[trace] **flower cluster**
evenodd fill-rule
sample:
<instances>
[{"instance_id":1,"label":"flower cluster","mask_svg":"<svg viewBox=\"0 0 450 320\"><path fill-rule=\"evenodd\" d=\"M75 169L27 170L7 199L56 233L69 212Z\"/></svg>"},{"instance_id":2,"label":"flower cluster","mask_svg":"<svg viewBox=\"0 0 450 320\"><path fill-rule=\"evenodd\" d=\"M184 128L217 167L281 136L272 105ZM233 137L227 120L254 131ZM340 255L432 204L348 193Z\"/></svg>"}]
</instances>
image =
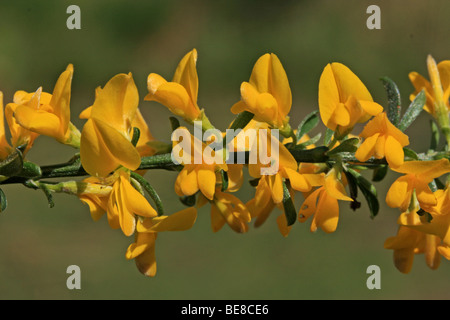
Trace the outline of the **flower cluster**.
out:
<instances>
[{"instance_id":1,"label":"flower cluster","mask_svg":"<svg viewBox=\"0 0 450 320\"><path fill-rule=\"evenodd\" d=\"M434 269L439 266L441 256L450 260L450 179L444 180L450 172L450 127L449 122L450 60L437 64L430 55L427 60L430 82L414 71L409 76L414 87L408 108L403 112L399 91L394 81L386 77L382 79L387 92L388 104L384 107L375 101L367 88L354 72L342 63L334 62L323 67L318 86L318 110L309 114L293 129L289 115L293 99L287 74L279 58L273 53L263 55L256 61L248 81L243 81L239 89L240 98L229 110L236 116L226 130L221 131L213 125L198 104L199 81L196 67L198 54L194 49L181 58L171 82L156 73L149 73L147 81L147 93L142 100L156 102L168 108L172 114L172 145L155 141L140 110L144 107L131 73L120 73L95 90L95 101L78 115L86 121L81 131L72 123L70 111L71 83L75 68L70 64L58 79L51 94L40 88L33 92L16 91L12 102L3 107L3 95L0 91L0 184L17 183L44 191L51 206L54 192L74 194L89 207L92 219L96 221L105 216L111 228L120 230L126 237L135 236L125 253L126 259L134 260L140 272L147 276L156 275L155 243L158 232L188 230L194 225L199 208L209 205L212 231L217 232L225 226L238 233L244 233L265 223L274 210L281 212L276 221L281 235L287 237L295 223L308 223L311 231L333 232L338 228L341 204L346 204L355 211L360 208L359 195L363 194L372 218L380 212L379 196L373 183L383 180L389 171L400 175L390 187L385 197L387 206L399 209L398 234L385 240L384 247L393 250L395 266L402 272L409 273L415 254L424 253L429 267ZM40 166L25 159L38 135L46 135L78 150L73 159L62 165ZM145 176L147 170L161 168L176 172L174 194L187 208L167 215L159 195ZM405 131L423 110L432 116L432 142L429 149L421 154L409 149L410 141ZM240 195L246 169L255 193L250 199L243 199ZM51 182L42 179L70 177L83 176L81 181L67 180ZM310 135L321 120L326 129L325 134ZM180 123L178 117L194 127L194 135ZM1 211L6 209L5 194L0 191ZM5 133L4 117L12 137L8 143ZM265 151L266 157L252 157L254 150ZM179 130L184 130L183 141L175 139ZM439 143L439 131L445 136L445 143ZM300 206L297 211L295 203L300 194ZM228 129L236 133L230 141ZM372 179L365 175L372 170Z\"/></svg>"}]
</instances>

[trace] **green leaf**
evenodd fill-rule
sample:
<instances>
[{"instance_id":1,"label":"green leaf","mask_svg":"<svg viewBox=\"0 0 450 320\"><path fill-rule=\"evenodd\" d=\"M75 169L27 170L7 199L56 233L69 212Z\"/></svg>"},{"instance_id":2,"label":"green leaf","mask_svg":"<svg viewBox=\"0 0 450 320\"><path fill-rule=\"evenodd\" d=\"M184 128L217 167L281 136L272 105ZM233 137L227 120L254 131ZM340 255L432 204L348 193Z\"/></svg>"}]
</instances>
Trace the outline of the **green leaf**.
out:
<instances>
[{"instance_id":1,"label":"green leaf","mask_svg":"<svg viewBox=\"0 0 450 320\"><path fill-rule=\"evenodd\" d=\"M348 167L347 172L355 178L356 183L363 194L368 204L369 209L372 219L378 214L379 209L379 205L376 188L366 179L358 172Z\"/></svg>"},{"instance_id":2,"label":"green leaf","mask_svg":"<svg viewBox=\"0 0 450 320\"><path fill-rule=\"evenodd\" d=\"M387 93L388 101L387 116L390 121L394 126L398 126L400 120L401 112L401 99L400 92L395 82L391 79L387 77L383 77L381 80L384 86Z\"/></svg>"},{"instance_id":3,"label":"green leaf","mask_svg":"<svg viewBox=\"0 0 450 320\"><path fill-rule=\"evenodd\" d=\"M160 216L164 214L164 208L161 199L156 191L150 183L143 177L137 173L135 172L131 172L131 177L138 181L141 185L151 197L156 207L156 210L158 214L158 216Z\"/></svg>"},{"instance_id":4,"label":"green leaf","mask_svg":"<svg viewBox=\"0 0 450 320\"><path fill-rule=\"evenodd\" d=\"M180 127L181 126L179 120L176 118L171 116L170 118L169 116L169 120L171 124L172 131L174 131Z\"/></svg>"},{"instance_id":5,"label":"green leaf","mask_svg":"<svg viewBox=\"0 0 450 320\"><path fill-rule=\"evenodd\" d=\"M329 156L335 155L342 152L348 152L352 153L356 152L357 148L357 144L360 142L359 138L351 138L341 142L338 146L328 151L327 154Z\"/></svg>"},{"instance_id":6,"label":"green leaf","mask_svg":"<svg viewBox=\"0 0 450 320\"><path fill-rule=\"evenodd\" d=\"M51 208L55 207L54 206L53 196L51 191L47 186L46 184L40 182L39 187L44 193L47 199L49 207Z\"/></svg>"},{"instance_id":7,"label":"green leaf","mask_svg":"<svg viewBox=\"0 0 450 320\"><path fill-rule=\"evenodd\" d=\"M131 142L133 146L136 146L140 137L140 132L139 128L135 127L133 127L133 134Z\"/></svg>"},{"instance_id":8,"label":"green leaf","mask_svg":"<svg viewBox=\"0 0 450 320\"><path fill-rule=\"evenodd\" d=\"M307 115L299 125L297 129L297 134L296 132L297 140L299 140L306 134L316 127L319 122L319 111L316 110Z\"/></svg>"},{"instance_id":9,"label":"green leaf","mask_svg":"<svg viewBox=\"0 0 450 320\"><path fill-rule=\"evenodd\" d=\"M222 180L222 184L221 191L224 191L228 189L228 181L229 181L227 172L223 170L220 170L220 172Z\"/></svg>"},{"instance_id":10,"label":"green leaf","mask_svg":"<svg viewBox=\"0 0 450 320\"><path fill-rule=\"evenodd\" d=\"M419 158L416 152L411 149L404 147L403 149L405 157L409 158L413 160L419 160Z\"/></svg>"},{"instance_id":11,"label":"green leaf","mask_svg":"<svg viewBox=\"0 0 450 320\"><path fill-rule=\"evenodd\" d=\"M334 134L334 131L328 128L327 128L325 133L324 140L324 145L329 145Z\"/></svg>"},{"instance_id":12,"label":"green leaf","mask_svg":"<svg viewBox=\"0 0 450 320\"><path fill-rule=\"evenodd\" d=\"M242 111L244 112L239 113L237 117L235 119L230 127L232 130L242 129L253 119L254 115L253 113L246 111Z\"/></svg>"},{"instance_id":13,"label":"green leaf","mask_svg":"<svg viewBox=\"0 0 450 320\"><path fill-rule=\"evenodd\" d=\"M306 147L312 145L316 143L320 140L321 136L321 133L319 133L312 138L302 143L295 146L294 148L301 149L306 149Z\"/></svg>"},{"instance_id":14,"label":"green leaf","mask_svg":"<svg viewBox=\"0 0 450 320\"><path fill-rule=\"evenodd\" d=\"M6 196L3 191L4 190L0 189L0 212L4 212L6 210L7 206L7 200Z\"/></svg>"},{"instance_id":15,"label":"green leaf","mask_svg":"<svg viewBox=\"0 0 450 320\"><path fill-rule=\"evenodd\" d=\"M189 207L191 207L195 206L196 202L196 194L188 196L183 196L179 198L181 202L185 205Z\"/></svg>"},{"instance_id":16,"label":"green leaf","mask_svg":"<svg viewBox=\"0 0 450 320\"><path fill-rule=\"evenodd\" d=\"M15 151L8 155L8 157L4 160L0 162L0 175L6 176L9 177L14 176L18 174L22 171L23 164L23 160L22 153L17 147Z\"/></svg>"},{"instance_id":17,"label":"green leaf","mask_svg":"<svg viewBox=\"0 0 450 320\"><path fill-rule=\"evenodd\" d=\"M431 133L430 150L436 150L438 146L440 138L440 135L439 128L434 120L430 120Z\"/></svg>"},{"instance_id":18,"label":"green leaf","mask_svg":"<svg viewBox=\"0 0 450 320\"><path fill-rule=\"evenodd\" d=\"M372 181L377 182L381 181L384 179L388 172L388 166L386 165L381 165L377 167L373 170L373 172Z\"/></svg>"},{"instance_id":19,"label":"green leaf","mask_svg":"<svg viewBox=\"0 0 450 320\"><path fill-rule=\"evenodd\" d=\"M419 115L421 113L426 102L426 97L425 92L423 89L415 98L411 103L410 105L403 116L398 126L397 126L402 132L406 130Z\"/></svg>"},{"instance_id":20,"label":"green leaf","mask_svg":"<svg viewBox=\"0 0 450 320\"><path fill-rule=\"evenodd\" d=\"M36 164L28 161L24 161L23 164L21 172L16 175L18 176L28 178L34 178L39 177L42 175L42 171L40 167Z\"/></svg>"},{"instance_id":21,"label":"green leaf","mask_svg":"<svg viewBox=\"0 0 450 320\"><path fill-rule=\"evenodd\" d=\"M352 199L353 200L350 205L351 209L354 210L359 209L361 205L361 203L357 201L358 192L358 188L356 178L352 175L349 173L344 171L344 172L346 176L349 188L350 194L350 196Z\"/></svg>"},{"instance_id":22,"label":"green leaf","mask_svg":"<svg viewBox=\"0 0 450 320\"><path fill-rule=\"evenodd\" d=\"M434 182L438 189L445 189L446 187L446 185L440 181L437 177L436 179L435 177Z\"/></svg>"},{"instance_id":23,"label":"green leaf","mask_svg":"<svg viewBox=\"0 0 450 320\"><path fill-rule=\"evenodd\" d=\"M283 202L282 200L285 215L287 220L287 225L290 226L294 224L297 218L297 213L290 194L288 189L285 183L283 181Z\"/></svg>"}]
</instances>

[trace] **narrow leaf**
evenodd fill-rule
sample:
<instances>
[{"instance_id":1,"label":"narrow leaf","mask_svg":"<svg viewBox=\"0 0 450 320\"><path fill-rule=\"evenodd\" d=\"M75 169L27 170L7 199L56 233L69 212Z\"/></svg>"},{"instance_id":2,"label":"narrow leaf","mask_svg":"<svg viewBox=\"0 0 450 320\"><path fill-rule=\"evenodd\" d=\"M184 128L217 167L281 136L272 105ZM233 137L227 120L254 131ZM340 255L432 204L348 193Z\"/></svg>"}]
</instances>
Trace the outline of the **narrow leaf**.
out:
<instances>
[{"instance_id":1,"label":"narrow leaf","mask_svg":"<svg viewBox=\"0 0 450 320\"><path fill-rule=\"evenodd\" d=\"M188 196L183 196L179 198L181 202L185 205L189 207L191 207L195 206L196 202L196 194Z\"/></svg>"},{"instance_id":2,"label":"narrow leaf","mask_svg":"<svg viewBox=\"0 0 450 320\"><path fill-rule=\"evenodd\" d=\"M6 210L7 206L7 200L6 196L3 191L4 190L0 189L0 212L4 212Z\"/></svg>"},{"instance_id":3,"label":"narrow leaf","mask_svg":"<svg viewBox=\"0 0 450 320\"><path fill-rule=\"evenodd\" d=\"M359 138L351 138L341 142L338 146L328 151L327 154L329 156L335 155L342 152L349 152L354 153L357 149L357 145L360 141Z\"/></svg>"},{"instance_id":4,"label":"narrow leaf","mask_svg":"<svg viewBox=\"0 0 450 320\"><path fill-rule=\"evenodd\" d=\"M324 141L324 145L329 145L334 134L334 131L328 128L327 128L325 132Z\"/></svg>"},{"instance_id":5,"label":"narrow leaf","mask_svg":"<svg viewBox=\"0 0 450 320\"><path fill-rule=\"evenodd\" d=\"M180 127L180 123L178 119L174 117L170 116L172 117L169 117L169 120L171 124L172 131L174 131L178 128Z\"/></svg>"},{"instance_id":6,"label":"narrow leaf","mask_svg":"<svg viewBox=\"0 0 450 320\"><path fill-rule=\"evenodd\" d=\"M316 127L319 122L319 118L318 113L320 112L316 110L307 115L299 125L297 129L297 134L296 132L297 140L299 140L306 134Z\"/></svg>"},{"instance_id":7,"label":"narrow leaf","mask_svg":"<svg viewBox=\"0 0 450 320\"><path fill-rule=\"evenodd\" d=\"M381 165L377 167L373 170L373 172L372 181L377 182L382 181L385 177L388 171L388 166L386 165Z\"/></svg>"},{"instance_id":8,"label":"narrow leaf","mask_svg":"<svg viewBox=\"0 0 450 320\"><path fill-rule=\"evenodd\" d=\"M133 146L136 146L139 140L140 136L140 132L139 128L135 127L133 127L133 134L131 142Z\"/></svg>"},{"instance_id":9,"label":"narrow leaf","mask_svg":"<svg viewBox=\"0 0 450 320\"><path fill-rule=\"evenodd\" d=\"M254 115L253 113L246 111L242 111L244 112L239 113L235 119L230 127L232 130L242 129L253 119Z\"/></svg>"},{"instance_id":10,"label":"narrow leaf","mask_svg":"<svg viewBox=\"0 0 450 320\"><path fill-rule=\"evenodd\" d=\"M350 197L351 197L353 201L351 202L350 207L353 210L359 209L361 205L361 203L357 201L358 193L358 188L356 179L354 176L347 172L344 172L346 176L349 188L350 193Z\"/></svg>"},{"instance_id":11,"label":"narrow leaf","mask_svg":"<svg viewBox=\"0 0 450 320\"><path fill-rule=\"evenodd\" d=\"M401 99L400 92L395 82L391 79L387 77L383 77L381 80L384 86L387 93L388 101L387 116L391 123L397 126L400 120L401 112Z\"/></svg>"},{"instance_id":12,"label":"narrow leaf","mask_svg":"<svg viewBox=\"0 0 450 320\"><path fill-rule=\"evenodd\" d=\"M378 214L379 209L379 205L376 188L366 179L358 172L348 167L347 172L349 173L354 177L359 188L365 197L368 204L369 209L372 219Z\"/></svg>"},{"instance_id":13,"label":"narrow leaf","mask_svg":"<svg viewBox=\"0 0 450 320\"><path fill-rule=\"evenodd\" d=\"M434 120L430 120L431 133L430 150L436 150L438 146L440 138L440 134L439 129L437 125Z\"/></svg>"},{"instance_id":14,"label":"narrow leaf","mask_svg":"<svg viewBox=\"0 0 450 320\"><path fill-rule=\"evenodd\" d=\"M21 172L22 170L23 164L23 160L22 153L17 147L16 150L9 155L6 159L0 162L0 175L6 176L9 177L14 176Z\"/></svg>"},{"instance_id":15,"label":"narrow leaf","mask_svg":"<svg viewBox=\"0 0 450 320\"><path fill-rule=\"evenodd\" d=\"M411 103L410 105L403 116L398 126L398 127L401 131L405 131L412 123L418 116L421 113L426 102L426 96L424 90L422 90L415 98Z\"/></svg>"},{"instance_id":16,"label":"narrow leaf","mask_svg":"<svg viewBox=\"0 0 450 320\"><path fill-rule=\"evenodd\" d=\"M228 189L228 181L229 181L227 172L223 170L220 170L221 177L222 181L222 184L221 191L224 191Z\"/></svg>"},{"instance_id":17,"label":"narrow leaf","mask_svg":"<svg viewBox=\"0 0 450 320\"><path fill-rule=\"evenodd\" d=\"M413 160L419 160L419 158L416 152L411 149L404 147L403 149L405 157L409 158Z\"/></svg>"},{"instance_id":18,"label":"narrow leaf","mask_svg":"<svg viewBox=\"0 0 450 320\"><path fill-rule=\"evenodd\" d=\"M135 172L131 172L131 177L138 181L141 185L146 191L152 199L156 207L156 210L158 214L158 216L160 216L164 214L164 208L160 197L156 191L150 183L143 177L137 173Z\"/></svg>"},{"instance_id":19,"label":"narrow leaf","mask_svg":"<svg viewBox=\"0 0 450 320\"><path fill-rule=\"evenodd\" d=\"M290 226L294 224L297 218L297 213L290 194L288 189L285 183L283 181L283 202L282 200L285 215L287 220L287 225Z\"/></svg>"}]
</instances>

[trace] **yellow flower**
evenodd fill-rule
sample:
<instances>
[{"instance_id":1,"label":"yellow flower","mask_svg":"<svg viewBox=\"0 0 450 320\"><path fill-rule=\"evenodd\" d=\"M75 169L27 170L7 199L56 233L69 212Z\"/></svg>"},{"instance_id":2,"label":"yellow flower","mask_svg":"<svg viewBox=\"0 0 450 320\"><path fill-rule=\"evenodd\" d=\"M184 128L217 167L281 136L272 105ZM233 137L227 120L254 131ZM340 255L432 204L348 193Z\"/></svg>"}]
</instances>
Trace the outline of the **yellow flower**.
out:
<instances>
[{"instance_id":1,"label":"yellow flower","mask_svg":"<svg viewBox=\"0 0 450 320\"><path fill-rule=\"evenodd\" d=\"M190 229L195 222L197 215L197 210L191 207L167 216L162 216L151 218L146 218L138 221L137 225L137 229L135 242L128 247L125 255L127 260L134 259L137 267L140 272L146 276L155 277L157 268L155 254L155 243L158 233L158 232L173 231L182 231Z\"/></svg>"},{"instance_id":2,"label":"yellow flower","mask_svg":"<svg viewBox=\"0 0 450 320\"><path fill-rule=\"evenodd\" d=\"M285 71L280 61L276 55L267 53L258 59L254 66L249 82L242 82L240 89L242 100L232 106L231 112L237 114L246 111L253 113L255 120L268 123L273 127L281 129L287 125L289 121L288 114L291 108L292 102L292 96L287 76Z\"/></svg>"},{"instance_id":3,"label":"yellow flower","mask_svg":"<svg viewBox=\"0 0 450 320\"><path fill-rule=\"evenodd\" d=\"M437 200L435 195L431 190L428 184L438 177L446 173L450 172L450 162L446 159L439 159L441 160L425 161L408 161L399 167L391 168L394 171L405 174L393 182L386 195L386 203L393 208L400 208L401 212L406 212L411 202L414 190L421 207L429 206L433 206L437 204Z\"/></svg>"},{"instance_id":4,"label":"yellow flower","mask_svg":"<svg viewBox=\"0 0 450 320\"><path fill-rule=\"evenodd\" d=\"M174 114L182 117L189 122L199 119L201 112L197 104L198 88L198 77L196 68L197 52L195 48L183 57L178 66L171 82L169 82L159 75L154 73L149 74L147 81L147 85L149 93L144 99L145 100L158 102L165 106Z\"/></svg>"},{"instance_id":5,"label":"yellow flower","mask_svg":"<svg viewBox=\"0 0 450 320\"><path fill-rule=\"evenodd\" d=\"M338 200L349 201L354 201L349 197L347 195L344 186L339 177L337 170L333 167L327 174L325 178L324 185L312 192L304 201L299 211L299 216L298 220L301 222L305 222L311 215L314 215L310 228L313 233L320 227L325 233L331 233L335 231L338 225L339 213L339 205Z\"/></svg>"},{"instance_id":6,"label":"yellow flower","mask_svg":"<svg viewBox=\"0 0 450 320\"><path fill-rule=\"evenodd\" d=\"M445 251L445 247L440 245L440 239L436 236L424 233L404 226L400 226L397 235L394 237L389 237L384 244L384 248L393 250L394 263L397 269L404 274L408 274L412 268L415 254L425 254L425 259L428 266L432 269L437 269L440 264L440 253ZM411 219L414 215L418 216L414 213L409 213Z\"/></svg>"},{"instance_id":7,"label":"yellow flower","mask_svg":"<svg viewBox=\"0 0 450 320\"><path fill-rule=\"evenodd\" d=\"M444 106L445 113L450 110L449 100L450 94L450 60L442 61L436 65L435 61L430 54L427 58L427 62L428 70L431 82L424 78L423 76L416 72L409 73L409 78L415 88L415 92L409 96L412 101L420 91L425 90L426 98L426 104L424 108L427 112L436 117L439 106L440 105Z\"/></svg>"},{"instance_id":8,"label":"yellow flower","mask_svg":"<svg viewBox=\"0 0 450 320\"><path fill-rule=\"evenodd\" d=\"M442 239L443 245L450 248L450 211L440 211L448 199L448 194L443 190L437 190L435 194L437 201L435 210L429 210L432 212L428 212L432 217L431 221L428 221L426 215L420 216L416 213L418 211L402 213L398 219L398 223L403 226L428 234L434 235Z\"/></svg>"},{"instance_id":9,"label":"yellow flower","mask_svg":"<svg viewBox=\"0 0 450 320\"><path fill-rule=\"evenodd\" d=\"M13 102L7 104L4 110L5 116L11 135L11 147L6 143L6 139L4 136L3 139L1 156L4 157L10 153L17 147L26 145L25 149L22 152L24 155L30 150L39 134L26 129L17 122L14 116L15 111L18 106L26 106L30 108L37 109L49 104L51 99L51 95L42 91L41 87L34 93L27 93L24 91L17 91L14 95ZM1 94L2 102L1 108L3 113L3 94ZM3 135L4 133L4 121L3 123ZM2 119L3 121L3 114Z\"/></svg>"},{"instance_id":10,"label":"yellow flower","mask_svg":"<svg viewBox=\"0 0 450 320\"><path fill-rule=\"evenodd\" d=\"M330 129L337 132L337 137L342 137L349 133L356 123L362 123L367 121L373 116L383 111L383 108L378 104L374 102L372 97L366 87L356 75L347 67L340 63L331 63L326 66L321 75L319 83L319 107L321 118L324 124Z\"/></svg>"},{"instance_id":11,"label":"yellow flower","mask_svg":"<svg viewBox=\"0 0 450 320\"><path fill-rule=\"evenodd\" d=\"M283 180L288 179L292 188L298 191L305 192L309 191L315 184L316 178L314 174L300 174L298 171L298 164L295 159L286 147L282 144L272 135L270 130L266 130L266 135L257 133L256 142L250 152L256 149L258 153L266 154L272 160L267 164L262 164L258 156L257 163L251 163L248 165L249 173L253 178L260 178L260 183L265 186L257 189L255 197L258 198L258 194L262 188L269 188L272 200L276 204L281 203L283 199ZM272 146L278 150L278 154L274 155L274 150L271 150ZM262 169L268 169L267 174L262 174Z\"/></svg>"},{"instance_id":12,"label":"yellow flower","mask_svg":"<svg viewBox=\"0 0 450 320\"><path fill-rule=\"evenodd\" d=\"M216 161L215 156L215 151L207 145L189 133L185 135L190 137L189 146L186 144L180 144L181 148L179 154L177 154L177 147L180 141L173 141L173 152L177 161L184 165L177 177L175 183L175 191L178 196L190 196L200 191L207 199L212 200L216 189L216 184L218 181L217 175L220 170L228 171L228 167L221 156L220 161ZM184 130L188 133L187 128L181 127L177 130ZM185 150L182 148L190 148L190 150Z\"/></svg>"},{"instance_id":13,"label":"yellow flower","mask_svg":"<svg viewBox=\"0 0 450 320\"><path fill-rule=\"evenodd\" d=\"M131 170L135 170L139 167L141 160L140 154L136 148L131 142L131 132L133 119L135 118L139 99L137 89L133 80L131 73L127 74L119 74L112 78L98 94L92 107L89 119L84 126L81 137L80 154L82 164L84 169L92 176L97 176L104 177L116 169L120 165Z\"/></svg>"},{"instance_id":14,"label":"yellow flower","mask_svg":"<svg viewBox=\"0 0 450 320\"><path fill-rule=\"evenodd\" d=\"M150 156L155 153L155 149L151 147L148 143L155 140L142 114L139 109L136 110L136 114L132 121L131 126L133 128L135 127L139 129L140 137L137 143L136 147L141 157ZM92 105L82 111L79 116L80 119L89 119L91 115ZM96 89L96 96L101 91L100 87Z\"/></svg>"},{"instance_id":15,"label":"yellow flower","mask_svg":"<svg viewBox=\"0 0 450 320\"><path fill-rule=\"evenodd\" d=\"M120 228L127 237L134 233L136 225L136 216L147 217L156 217L157 213L142 194L137 191L131 184L130 181L129 173L124 171L120 171L118 179L113 184L111 193L108 199L107 210L108 221L112 229L116 229Z\"/></svg>"},{"instance_id":16,"label":"yellow flower","mask_svg":"<svg viewBox=\"0 0 450 320\"><path fill-rule=\"evenodd\" d=\"M20 103L14 107L14 117L19 124L26 129L42 135L53 137L59 142L77 147L79 147L80 134L78 130L70 121L70 109L71 85L73 74L73 67L70 63L65 71L61 74L56 83L52 94L41 98L40 104ZM30 94L21 97L26 101ZM38 94L42 93L39 89Z\"/></svg>"},{"instance_id":17,"label":"yellow flower","mask_svg":"<svg viewBox=\"0 0 450 320\"><path fill-rule=\"evenodd\" d=\"M360 135L365 140L356 151L355 156L358 160L364 162L373 156L378 159L381 159L385 157L388 163L391 167L397 167L403 164L404 160L404 154L403 147L409 144L409 138L391 123L387 117L386 113L382 112L377 115L370 121L366 125Z\"/></svg>"},{"instance_id":18,"label":"yellow flower","mask_svg":"<svg viewBox=\"0 0 450 320\"><path fill-rule=\"evenodd\" d=\"M251 215L245 204L238 198L230 193L223 192L218 187L211 202L211 224L213 232L219 231L226 222L235 232L244 233L248 231L248 224L251 220Z\"/></svg>"}]
</instances>

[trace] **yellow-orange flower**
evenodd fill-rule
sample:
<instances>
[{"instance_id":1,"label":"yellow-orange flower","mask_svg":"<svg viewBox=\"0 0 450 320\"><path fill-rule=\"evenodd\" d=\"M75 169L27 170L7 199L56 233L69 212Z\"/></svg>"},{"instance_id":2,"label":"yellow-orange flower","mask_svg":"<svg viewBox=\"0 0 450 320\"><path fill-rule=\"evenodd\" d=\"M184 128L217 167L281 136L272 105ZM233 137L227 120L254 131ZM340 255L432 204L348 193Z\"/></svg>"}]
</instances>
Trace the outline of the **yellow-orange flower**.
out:
<instances>
[{"instance_id":1,"label":"yellow-orange flower","mask_svg":"<svg viewBox=\"0 0 450 320\"><path fill-rule=\"evenodd\" d=\"M360 161L364 162L373 156L378 159L386 158L386 160L391 167L398 167L404 163L404 153L403 148L409 144L409 137L403 133L390 122L385 112L377 114L371 121L369 121L359 136L365 139L365 140L359 147L354 156Z\"/></svg>"},{"instance_id":2,"label":"yellow-orange flower","mask_svg":"<svg viewBox=\"0 0 450 320\"><path fill-rule=\"evenodd\" d=\"M169 82L159 75L154 73L149 74L147 81L148 93L144 99L145 100L158 102L165 106L174 114L182 117L189 122L198 120L201 115L201 111L197 105L198 87L198 77L196 68L197 52L195 48L183 57L178 65L173 78L171 82Z\"/></svg>"},{"instance_id":3,"label":"yellow-orange flower","mask_svg":"<svg viewBox=\"0 0 450 320\"><path fill-rule=\"evenodd\" d=\"M146 276L153 277L156 275L157 267L155 255L155 242L159 232L172 231L182 231L190 229L195 222L197 215L197 210L191 207L167 216L162 216L151 218L146 218L138 221L135 242L128 247L125 255L128 260L134 259L137 267L140 272Z\"/></svg>"},{"instance_id":4,"label":"yellow-orange flower","mask_svg":"<svg viewBox=\"0 0 450 320\"><path fill-rule=\"evenodd\" d=\"M421 207L430 206L434 206L438 203L435 195L430 189L429 184L434 179L446 173L450 172L450 162L446 159L439 159L441 160L425 161L408 161L398 167L390 168L394 171L405 174L393 182L386 195L386 202L390 207L399 208L402 212L406 212L411 202L414 190Z\"/></svg>"},{"instance_id":5,"label":"yellow-orange flower","mask_svg":"<svg viewBox=\"0 0 450 320\"><path fill-rule=\"evenodd\" d=\"M71 85L73 74L73 65L69 64L65 71L61 74L56 83L52 95L47 94L45 98L39 89L35 94L42 94L41 100L39 104L19 103L14 107L14 117L19 124L26 129L42 135L50 136L62 143L78 147L80 142L80 134L78 130L70 121L70 109ZM21 93L22 99L26 101L30 98L30 94Z\"/></svg>"},{"instance_id":6,"label":"yellow-orange flower","mask_svg":"<svg viewBox=\"0 0 450 320\"><path fill-rule=\"evenodd\" d=\"M253 113L255 120L268 123L273 127L281 129L288 124L289 119L288 114L291 108L292 102L292 96L287 76L285 71L280 61L276 55L267 53L258 59L254 66L249 82L242 82L240 89L242 100L232 106L231 112L237 114L246 111Z\"/></svg>"},{"instance_id":7,"label":"yellow-orange flower","mask_svg":"<svg viewBox=\"0 0 450 320\"><path fill-rule=\"evenodd\" d=\"M450 95L450 60L441 61L437 65L433 58L429 55L427 58L427 63L430 81L424 78L423 76L416 72L409 73L409 78L415 89L414 93L409 96L412 101L420 91L425 90L426 98L426 104L424 108L427 112L436 117L437 113L438 104L442 104L445 108L446 112L450 111L449 99Z\"/></svg>"},{"instance_id":8,"label":"yellow-orange flower","mask_svg":"<svg viewBox=\"0 0 450 320\"><path fill-rule=\"evenodd\" d=\"M224 192L217 188L213 199L211 202L211 225L213 232L219 231L225 223L229 225L232 230L239 233L244 233L248 231L248 224L251 220L251 216L250 212L244 203L238 198L230 193Z\"/></svg>"},{"instance_id":9,"label":"yellow-orange flower","mask_svg":"<svg viewBox=\"0 0 450 320\"><path fill-rule=\"evenodd\" d=\"M218 182L217 175L220 170L228 171L228 167L222 156L217 160L215 151L207 145L189 133L186 127L180 127L177 132L183 133L182 137L191 141L173 141L174 148L172 153L178 163L179 162L184 166L178 175L175 182L175 192L180 196L190 196L200 191L207 199L212 200L216 189L216 183Z\"/></svg>"},{"instance_id":10,"label":"yellow-orange flower","mask_svg":"<svg viewBox=\"0 0 450 320\"><path fill-rule=\"evenodd\" d=\"M440 244L441 240L437 237L433 235L424 233L405 226L400 226L396 236L387 238L384 244L384 248L393 250L394 263L397 269L401 272L407 274L411 271L413 264L414 258L416 254L424 254L427 265L432 269L437 269L440 264L440 260L441 252L445 252L445 248ZM410 217L415 219L414 215L418 217L416 213L409 213Z\"/></svg>"},{"instance_id":11,"label":"yellow-orange flower","mask_svg":"<svg viewBox=\"0 0 450 320\"><path fill-rule=\"evenodd\" d=\"M349 201L354 201L349 197L347 196L344 185L338 175L337 169L333 168L326 175L323 186L320 187L311 193L305 200L300 208L298 220L301 222L305 222L311 215L314 215L310 228L313 233L320 227L325 233L331 233L335 231L337 227L339 218L339 205L338 200Z\"/></svg>"},{"instance_id":12,"label":"yellow-orange flower","mask_svg":"<svg viewBox=\"0 0 450 320\"><path fill-rule=\"evenodd\" d=\"M319 107L321 118L324 124L330 129L337 132L339 136L344 136L350 132L356 123L362 123L367 121L373 116L383 111L383 108L378 104L374 102L371 95L365 86L357 76L347 67L340 63L331 63L326 66L321 75L319 83Z\"/></svg>"},{"instance_id":13,"label":"yellow-orange flower","mask_svg":"<svg viewBox=\"0 0 450 320\"><path fill-rule=\"evenodd\" d=\"M135 170L139 167L141 160L140 154L136 148L131 142L131 132L133 119L135 118L139 99L137 89L133 80L131 73L127 74L119 74L113 77L97 95L88 120L84 126L81 137L80 154L82 164L85 170L92 176L96 176L105 177L121 165L122 166L131 170Z\"/></svg>"}]
</instances>

